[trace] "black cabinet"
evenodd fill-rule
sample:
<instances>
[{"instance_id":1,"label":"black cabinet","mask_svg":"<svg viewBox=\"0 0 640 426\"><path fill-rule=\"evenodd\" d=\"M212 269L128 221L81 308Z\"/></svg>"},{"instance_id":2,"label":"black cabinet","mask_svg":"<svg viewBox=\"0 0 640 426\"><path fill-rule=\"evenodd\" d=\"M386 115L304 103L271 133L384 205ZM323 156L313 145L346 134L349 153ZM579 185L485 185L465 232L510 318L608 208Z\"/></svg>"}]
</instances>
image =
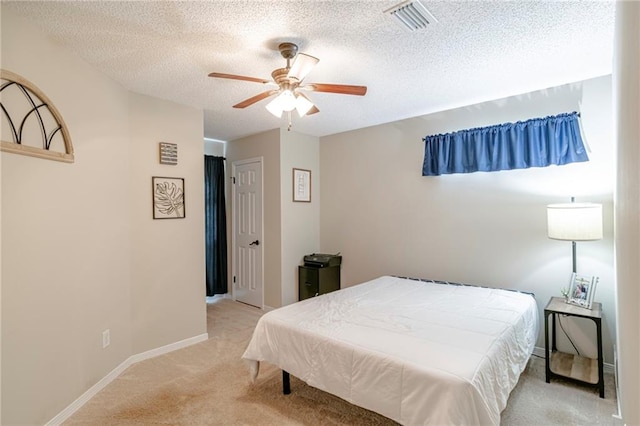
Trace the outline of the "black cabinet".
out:
<instances>
[{"instance_id":1,"label":"black cabinet","mask_svg":"<svg viewBox=\"0 0 640 426\"><path fill-rule=\"evenodd\" d=\"M307 266L299 266L299 300L303 300L312 297L340 289L340 265L323 267Z\"/></svg>"}]
</instances>

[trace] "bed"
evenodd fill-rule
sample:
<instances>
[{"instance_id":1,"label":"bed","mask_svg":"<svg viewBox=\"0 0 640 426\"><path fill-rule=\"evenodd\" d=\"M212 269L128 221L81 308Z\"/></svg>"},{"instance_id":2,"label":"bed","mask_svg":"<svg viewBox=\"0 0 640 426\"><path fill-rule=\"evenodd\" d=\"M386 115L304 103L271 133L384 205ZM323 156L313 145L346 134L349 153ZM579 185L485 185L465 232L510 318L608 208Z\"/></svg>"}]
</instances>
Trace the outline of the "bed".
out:
<instances>
[{"instance_id":1,"label":"bed","mask_svg":"<svg viewBox=\"0 0 640 426\"><path fill-rule=\"evenodd\" d=\"M510 392L514 388L532 353L538 332L537 306L533 295L514 291L388 276L384 276L368 282L289 305L266 313L259 321L243 357L250 364L252 379L256 381L260 362L268 362L297 377L312 386L335 395L351 403L373 411L406 425L427 424L498 424Z\"/></svg>"}]
</instances>

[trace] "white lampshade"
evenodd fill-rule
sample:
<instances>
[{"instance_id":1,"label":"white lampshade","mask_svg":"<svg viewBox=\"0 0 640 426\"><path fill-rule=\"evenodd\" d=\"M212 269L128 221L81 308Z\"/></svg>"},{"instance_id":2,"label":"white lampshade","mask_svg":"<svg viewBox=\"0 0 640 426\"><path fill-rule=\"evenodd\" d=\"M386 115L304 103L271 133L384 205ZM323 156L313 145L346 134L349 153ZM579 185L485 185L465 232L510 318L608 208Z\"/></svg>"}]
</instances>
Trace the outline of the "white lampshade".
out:
<instances>
[{"instance_id":1,"label":"white lampshade","mask_svg":"<svg viewBox=\"0 0 640 426\"><path fill-rule=\"evenodd\" d=\"M265 107L269 112L278 118L282 117L283 110L279 103L275 101L278 99L276 97L275 99L268 103Z\"/></svg>"},{"instance_id":2,"label":"white lampshade","mask_svg":"<svg viewBox=\"0 0 640 426\"><path fill-rule=\"evenodd\" d=\"M319 59L302 53L297 54L291 67L288 73L288 77L297 79L300 83L305 77L311 70L319 61Z\"/></svg>"},{"instance_id":3,"label":"white lampshade","mask_svg":"<svg viewBox=\"0 0 640 426\"><path fill-rule=\"evenodd\" d=\"M279 118L281 117L283 111L291 111L296 108L296 97L291 90L284 90L274 99L270 103L266 105L266 109L275 116Z\"/></svg>"},{"instance_id":4,"label":"white lampshade","mask_svg":"<svg viewBox=\"0 0 640 426\"><path fill-rule=\"evenodd\" d=\"M314 105L309 99L302 95L296 94L289 90L285 90L270 102L266 105L266 109L275 116L279 118L281 117L284 111L291 111L295 108L300 117L304 116Z\"/></svg>"},{"instance_id":5,"label":"white lampshade","mask_svg":"<svg viewBox=\"0 0 640 426\"><path fill-rule=\"evenodd\" d=\"M312 102L308 99L302 95L298 95L296 98L296 105L295 107L300 117L306 115L309 110L314 106Z\"/></svg>"},{"instance_id":6,"label":"white lampshade","mask_svg":"<svg viewBox=\"0 0 640 426\"><path fill-rule=\"evenodd\" d=\"M291 90L284 90L276 99L279 101L283 111L292 111L296 106L296 98L294 94Z\"/></svg>"},{"instance_id":7,"label":"white lampshade","mask_svg":"<svg viewBox=\"0 0 640 426\"><path fill-rule=\"evenodd\" d=\"M552 239L572 241L589 241L598 240L603 238L602 212L602 205L593 203L565 203L563 204L551 204L547 206L548 230L548 237Z\"/></svg>"}]
</instances>

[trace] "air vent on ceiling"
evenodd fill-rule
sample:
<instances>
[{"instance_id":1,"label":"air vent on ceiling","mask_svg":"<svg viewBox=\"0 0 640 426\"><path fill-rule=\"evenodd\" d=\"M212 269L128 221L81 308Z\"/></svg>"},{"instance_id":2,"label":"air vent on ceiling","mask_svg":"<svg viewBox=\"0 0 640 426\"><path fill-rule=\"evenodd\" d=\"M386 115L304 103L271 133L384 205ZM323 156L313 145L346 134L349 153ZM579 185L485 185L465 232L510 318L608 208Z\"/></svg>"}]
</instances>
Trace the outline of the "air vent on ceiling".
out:
<instances>
[{"instance_id":1,"label":"air vent on ceiling","mask_svg":"<svg viewBox=\"0 0 640 426\"><path fill-rule=\"evenodd\" d=\"M393 17L405 28L412 32L424 29L430 24L437 22L436 18L417 0L407 0L383 12Z\"/></svg>"}]
</instances>

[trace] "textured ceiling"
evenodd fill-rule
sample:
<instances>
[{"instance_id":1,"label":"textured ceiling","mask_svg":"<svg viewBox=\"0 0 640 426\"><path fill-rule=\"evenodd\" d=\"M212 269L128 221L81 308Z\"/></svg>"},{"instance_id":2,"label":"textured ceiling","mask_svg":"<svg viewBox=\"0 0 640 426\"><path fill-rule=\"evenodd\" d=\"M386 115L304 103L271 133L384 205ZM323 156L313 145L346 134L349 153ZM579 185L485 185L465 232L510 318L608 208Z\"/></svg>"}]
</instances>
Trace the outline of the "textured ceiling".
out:
<instances>
[{"instance_id":1,"label":"textured ceiling","mask_svg":"<svg viewBox=\"0 0 640 426\"><path fill-rule=\"evenodd\" d=\"M1 5L17 11L55 40L131 91L205 109L205 137L221 140L230 140L287 125L286 116L279 120L265 109L268 99L241 110L231 106L267 89L259 83L209 78L212 71L270 79L271 71L286 64L276 48L281 41L297 42L301 51L321 59L304 81L369 86L365 97L312 92L308 94L321 112L301 119L293 113L293 130L310 135L323 136L540 89L611 73L615 6L613 1L421 1L439 21L422 31L410 33L382 12L401 1L397 0L371 1L239 1L70 1L2 1Z\"/></svg>"}]
</instances>

